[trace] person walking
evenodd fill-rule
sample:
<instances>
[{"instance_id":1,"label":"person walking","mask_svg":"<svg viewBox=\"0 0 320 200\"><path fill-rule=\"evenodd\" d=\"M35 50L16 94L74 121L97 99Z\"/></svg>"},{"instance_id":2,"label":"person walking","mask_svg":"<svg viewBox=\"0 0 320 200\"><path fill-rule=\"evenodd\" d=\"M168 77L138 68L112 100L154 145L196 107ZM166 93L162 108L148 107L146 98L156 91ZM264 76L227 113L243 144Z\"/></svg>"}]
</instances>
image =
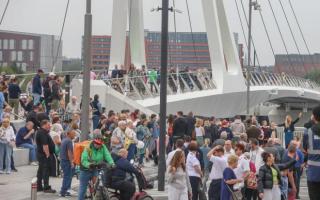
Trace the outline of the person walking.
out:
<instances>
[{"instance_id":1,"label":"person walking","mask_svg":"<svg viewBox=\"0 0 320 200\"><path fill-rule=\"evenodd\" d=\"M222 146L218 145L208 152L207 156L212 164L212 166L209 178L211 179L211 181L208 193L208 199L211 200L220 200L221 196L221 188L223 176L224 171L227 166L227 161L224 157L224 149Z\"/></svg>"},{"instance_id":2,"label":"person walking","mask_svg":"<svg viewBox=\"0 0 320 200\"><path fill-rule=\"evenodd\" d=\"M192 197L191 186L190 181L188 175L186 171L186 166L184 152L180 150L175 152L170 162L167 172L168 176L168 200L185 200L191 197Z\"/></svg>"},{"instance_id":3,"label":"person walking","mask_svg":"<svg viewBox=\"0 0 320 200\"><path fill-rule=\"evenodd\" d=\"M42 95L42 91L41 76L43 74L43 70L42 69L38 69L37 74L33 77L32 84L32 93L34 104L35 105L39 105L41 96Z\"/></svg>"},{"instance_id":4,"label":"person walking","mask_svg":"<svg viewBox=\"0 0 320 200\"><path fill-rule=\"evenodd\" d=\"M264 165L260 167L259 171L258 180L258 186L259 198L263 200L281 200L281 193L279 185L281 184L281 176L279 168L274 163L275 159L272 153L264 152L262 154L262 158L265 164Z\"/></svg>"},{"instance_id":5,"label":"person walking","mask_svg":"<svg viewBox=\"0 0 320 200\"><path fill-rule=\"evenodd\" d=\"M36 136L37 152L37 157L39 164L37 174L37 183L38 189L37 187L38 192L42 191L46 193L55 193L56 191L49 185L50 163L50 159L52 159L52 157L55 151L55 146L53 141L51 138L50 134L50 129L51 123L47 120L42 120L40 124L40 128L37 132Z\"/></svg>"},{"instance_id":6,"label":"person walking","mask_svg":"<svg viewBox=\"0 0 320 200\"><path fill-rule=\"evenodd\" d=\"M196 140L199 146L202 146L204 142L204 137L205 131L202 125L203 124L203 120L201 119L196 119L195 128L194 127L195 132Z\"/></svg>"},{"instance_id":7,"label":"person walking","mask_svg":"<svg viewBox=\"0 0 320 200\"><path fill-rule=\"evenodd\" d=\"M287 146L289 145L291 140L293 140L293 136L295 128L295 124L299 121L302 116L302 113L300 112L297 119L293 121L291 115L287 115L284 123L276 125L279 127L284 127L285 141L285 147L289 147Z\"/></svg>"},{"instance_id":8,"label":"person walking","mask_svg":"<svg viewBox=\"0 0 320 200\"><path fill-rule=\"evenodd\" d=\"M196 142L191 142L188 147L189 151L186 162L186 170L189 176L191 186L192 190L192 200L198 200L199 198L199 190L201 182L201 178L203 175L201 169L200 161L199 161L197 157L198 147Z\"/></svg>"},{"instance_id":9,"label":"person walking","mask_svg":"<svg viewBox=\"0 0 320 200\"><path fill-rule=\"evenodd\" d=\"M242 182L242 180L236 178L236 176L233 170L237 167L238 163L238 157L235 155L230 155L228 158L228 167L225 168L223 172L223 178L221 186L221 196L220 200L230 200L232 194L230 193L234 191L233 186L238 183Z\"/></svg>"},{"instance_id":10,"label":"person walking","mask_svg":"<svg viewBox=\"0 0 320 200\"><path fill-rule=\"evenodd\" d=\"M8 85L9 105L11 106L14 112L15 116L14 118L17 120L19 115L19 99L21 92L21 90L17 82L17 80L15 76L13 74L10 78L10 83Z\"/></svg>"},{"instance_id":11,"label":"person walking","mask_svg":"<svg viewBox=\"0 0 320 200\"><path fill-rule=\"evenodd\" d=\"M99 95L97 94L94 95L94 100L92 102L93 112L92 119L93 125L93 129L94 131L97 127L102 113L102 106L99 100Z\"/></svg>"},{"instance_id":12,"label":"person walking","mask_svg":"<svg viewBox=\"0 0 320 200\"><path fill-rule=\"evenodd\" d=\"M152 94L153 93L155 89L155 93L158 93L156 85L157 83L157 71L156 73L155 69L153 69L150 71L148 76L151 90Z\"/></svg>"},{"instance_id":13,"label":"person walking","mask_svg":"<svg viewBox=\"0 0 320 200\"><path fill-rule=\"evenodd\" d=\"M63 175L62 186L60 192L60 196L62 197L71 196L70 192L67 190L71 189L71 185L73 173L74 166L73 159L73 144L72 140L75 138L76 134L75 130L69 130L67 133L67 137L66 137L62 140L60 154L60 164L63 171Z\"/></svg>"},{"instance_id":14,"label":"person walking","mask_svg":"<svg viewBox=\"0 0 320 200\"><path fill-rule=\"evenodd\" d=\"M174 121L173 126L173 143L175 144L177 139L183 139L185 135L187 135L188 128L187 130L188 125L186 120L183 116L183 112L182 111L178 111L177 113L177 117Z\"/></svg>"},{"instance_id":15,"label":"person walking","mask_svg":"<svg viewBox=\"0 0 320 200\"><path fill-rule=\"evenodd\" d=\"M314 122L311 128L305 130L304 136L303 139L303 147L304 149L307 153L307 162L308 166L307 175L307 183L310 200L316 200L320 199L320 194L319 190L320 186L320 106L313 108L312 115L313 115L312 120Z\"/></svg>"}]
</instances>

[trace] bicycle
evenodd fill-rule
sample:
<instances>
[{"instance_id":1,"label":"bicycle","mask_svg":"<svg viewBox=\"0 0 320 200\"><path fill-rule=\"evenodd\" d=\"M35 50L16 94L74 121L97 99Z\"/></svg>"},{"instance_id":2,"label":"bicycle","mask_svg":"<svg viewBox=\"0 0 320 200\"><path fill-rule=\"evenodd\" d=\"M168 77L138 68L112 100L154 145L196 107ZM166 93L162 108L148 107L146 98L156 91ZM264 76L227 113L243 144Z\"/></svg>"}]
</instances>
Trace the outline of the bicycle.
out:
<instances>
[{"instance_id":1,"label":"bicycle","mask_svg":"<svg viewBox=\"0 0 320 200\"><path fill-rule=\"evenodd\" d=\"M107 188L105 188L103 182L104 175L104 171L106 168L107 170L109 166L107 164L103 163L102 164L94 165L94 169L98 170L98 175L95 181L92 178L89 182L88 187L88 191L89 195L87 195L87 199L96 200L110 200Z\"/></svg>"}]
</instances>

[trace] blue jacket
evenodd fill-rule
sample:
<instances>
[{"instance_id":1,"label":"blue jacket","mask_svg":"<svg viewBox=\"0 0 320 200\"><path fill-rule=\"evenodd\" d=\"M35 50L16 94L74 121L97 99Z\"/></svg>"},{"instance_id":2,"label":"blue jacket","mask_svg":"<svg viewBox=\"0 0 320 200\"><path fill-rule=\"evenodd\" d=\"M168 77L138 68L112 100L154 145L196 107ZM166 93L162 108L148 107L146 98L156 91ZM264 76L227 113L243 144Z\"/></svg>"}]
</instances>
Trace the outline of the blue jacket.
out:
<instances>
[{"instance_id":1,"label":"blue jacket","mask_svg":"<svg viewBox=\"0 0 320 200\"><path fill-rule=\"evenodd\" d=\"M112 176L112 180L113 182L122 181L126 179L126 173L128 173L135 174L135 175L139 174L138 170L135 168L133 166L127 159L117 156L114 156L113 158L115 162L116 166L116 169L113 171Z\"/></svg>"},{"instance_id":2,"label":"blue jacket","mask_svg":"<svg viewBox=\"0 0 320 200\"><path fill-rule=\"evenodd\" d=\"M9 95L9 99L18 99L21 93L21 90L18 84L14 83L10 83L8 87Z\"/></svg>"},{"instance_id":3,"label":"blue jacket","mask_svg":"<svg viewBox=\"0 0 320 200\"><path fill-rule=\"evenodd\" d=\"M2 92L0 92L0 110L2 110L5 102L5 100L4 96ZM1 114L1 113L0 112L0 114Z\"/></svg>"},{"instance_id":4,"label":"blue jacket","mask_svg":"<svg viewBox=\"0 0 320 200\"><path fill-rule=\"evenodd\" d=\"M33 79L32 86L32 92L38 94L42 95L40 94L42 94L42 89L41 78L39 74L36 74Z\"/></svg>"},{"instance_id":5,"label":"blue jacket","mask_svg":"<svg viewBox=\"0 0 320 200\"><path fill-rule=\"evenodd\" d=\"M24 139L24 137L28 134L29 130L25 127L21 127L16 136L16 145L19 146L22 144L29 143L27 144L32 144L32 140L31 137L27 139Z\"/></svg>"}]
</instances>

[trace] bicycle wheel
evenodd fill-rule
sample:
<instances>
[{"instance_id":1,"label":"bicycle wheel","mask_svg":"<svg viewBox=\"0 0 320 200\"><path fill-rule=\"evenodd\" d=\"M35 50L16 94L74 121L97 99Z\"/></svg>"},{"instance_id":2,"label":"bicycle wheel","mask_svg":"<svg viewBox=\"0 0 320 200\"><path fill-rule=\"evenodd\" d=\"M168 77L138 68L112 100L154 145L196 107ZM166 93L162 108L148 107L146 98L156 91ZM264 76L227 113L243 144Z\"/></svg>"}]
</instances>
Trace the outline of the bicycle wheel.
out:
<instances>
[{"instance_id":1,"label":"bicycle wheel","mask_svg":"<svg viewBox=\"0 0 320 200\"><path fill-rule=\"evenodd\" d=\"M110 196L109 200L120 200L120 197L118 195L114 194Z\"/></svg>"},{"instance_id":2,"label":"bicycle wheel","mask_svg":"<svg viewBox=\"0 0 320 200\"><path fill-rule=\"evenodd\" d=\"M99 187L95 194L95 195L93 199L96 200L110 200L107 189L103 187Z\"/></svg>"},{"instance_id":3,"label":"bicycle wheel","mask_svg":"<svg viewBox=\"0 0 320 200\"><path fill-rule=\"evenodd\" d=\"M143 196L138 198L137 200L153 200L153 199L149 194L148 196L147 194Z\"/></svg>"}]
</instances>

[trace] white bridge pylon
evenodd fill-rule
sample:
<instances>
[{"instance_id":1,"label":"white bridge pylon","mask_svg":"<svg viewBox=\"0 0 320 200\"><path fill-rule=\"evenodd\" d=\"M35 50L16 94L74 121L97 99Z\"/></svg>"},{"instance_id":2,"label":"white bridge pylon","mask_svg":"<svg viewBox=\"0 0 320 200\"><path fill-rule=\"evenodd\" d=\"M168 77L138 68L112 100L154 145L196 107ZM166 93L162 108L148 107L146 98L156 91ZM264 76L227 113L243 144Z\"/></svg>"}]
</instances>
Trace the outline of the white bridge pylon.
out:
<instances>
[{"instance_id":1,"label":"white bridge pylon","mask_svg":"<svg viewBox=\"0 0 320 200\"><path fill-rule=\"evenodd\" d=\"M223 0L202 0L203 13L206 27L213 77L216 84L217 90L224 92L229 92L244 91L246 87L245 84L245 80L243 76L236 45L229 27L224 5ZM112 70L115 64L119 65L123 65L125 61L126 37L126 31L128 20L129 22L129 34L131 62L139 69L142 65L146 65L144 31L143 4L143 0L114 0L113 5L111 51L109 69Z\"/></svg>"}]
</instances>

